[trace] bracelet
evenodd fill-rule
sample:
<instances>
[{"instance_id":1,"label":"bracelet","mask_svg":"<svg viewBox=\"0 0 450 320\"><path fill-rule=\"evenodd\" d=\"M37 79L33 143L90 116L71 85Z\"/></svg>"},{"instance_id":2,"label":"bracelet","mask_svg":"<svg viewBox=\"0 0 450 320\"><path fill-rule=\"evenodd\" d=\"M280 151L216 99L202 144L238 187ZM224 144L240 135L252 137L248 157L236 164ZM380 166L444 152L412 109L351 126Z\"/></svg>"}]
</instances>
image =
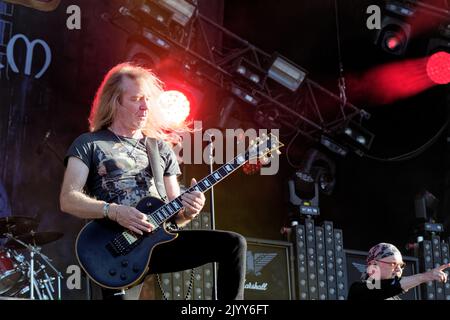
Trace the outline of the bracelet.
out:
<instances>
[{"instance_id":1,"label":"bracelet","mask_svg":"<svg viewBox=\"0 0 450 320\"><path fill-rule=\"evenodd\" d=\"M108 217L109 219L108 215L109 213L110 203L105 203L103 207L103 218L107 219Z\"/></svg>"}]
</instances>

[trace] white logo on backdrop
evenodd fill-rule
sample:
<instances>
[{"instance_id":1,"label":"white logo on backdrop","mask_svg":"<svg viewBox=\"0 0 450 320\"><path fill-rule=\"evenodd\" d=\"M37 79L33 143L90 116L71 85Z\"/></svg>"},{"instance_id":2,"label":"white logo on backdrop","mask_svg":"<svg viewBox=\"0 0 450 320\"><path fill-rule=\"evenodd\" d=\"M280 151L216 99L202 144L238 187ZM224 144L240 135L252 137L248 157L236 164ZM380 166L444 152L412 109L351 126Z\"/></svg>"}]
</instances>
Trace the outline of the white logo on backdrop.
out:
<instances>
[{"instance_id":1,"label":"white logo on backdrop","mask_svg":"<svg viewBox=\"0 0 450 320\"><path fill-rule=\"evenodd\" d=\"M22 34L15 34L10 40L7 47L7 59L10 66L13 72L20 73L16 63L14 54L14 50L17 40L22 39L26 46L26 55L25 68L24 73L27 75L31 75L31 69L33 58L34 47L38 44L42 46L44 50L45 54L45 60L44 64L40 70L35 76L36 79L38 79L45 73L49 66L52 58L51 51L47 43L40 39L36 39L30 42L26 36Z\"/></svg>"}]
</instances>

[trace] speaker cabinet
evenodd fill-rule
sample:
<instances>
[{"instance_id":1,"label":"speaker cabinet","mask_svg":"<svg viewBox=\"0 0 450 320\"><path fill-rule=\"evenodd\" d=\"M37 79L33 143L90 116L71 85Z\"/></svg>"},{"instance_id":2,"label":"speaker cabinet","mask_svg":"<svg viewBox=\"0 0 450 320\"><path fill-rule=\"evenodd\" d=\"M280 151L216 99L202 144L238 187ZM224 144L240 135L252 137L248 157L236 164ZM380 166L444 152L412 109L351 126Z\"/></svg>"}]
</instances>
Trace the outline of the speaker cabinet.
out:
<instances>
[{"instance_id":1,"label":"speaker cabinet","mask_svg":"<svg viewBox=\"0 0 450 320\"><path fill-rule=\"evenodd\" d=\"M246 278L245 282L244 299L247 300L295 300L294 280L293 251L292 244L288 242L251 238L247 238Z\"/></svg>"}]
</instances>

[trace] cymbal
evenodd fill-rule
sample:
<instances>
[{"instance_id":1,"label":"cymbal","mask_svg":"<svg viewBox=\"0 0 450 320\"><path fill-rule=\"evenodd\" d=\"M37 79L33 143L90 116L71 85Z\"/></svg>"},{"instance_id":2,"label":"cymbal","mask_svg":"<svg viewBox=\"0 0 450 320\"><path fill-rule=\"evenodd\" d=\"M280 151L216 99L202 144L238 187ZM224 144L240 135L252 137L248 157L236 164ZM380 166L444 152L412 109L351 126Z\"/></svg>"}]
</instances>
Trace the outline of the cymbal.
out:
<instances>
[{"instance_id":1,"label":"cymbal","mask_svg":"<svg viewBox=\"0 0 450 320\"><path fill-rule=\"evenodd\" d=\"M38 246L46 244L55 241L59 239L63 236L63 233L57 232L35 232L33 231L28 233L17 236L15 238L27 244L32 245L38 245ZM11 239L6 242L5 247L12 249L24 249L25 247L21 244L13 239Z\"/></svg>"},{"instance_id":2,"label":"cymbal","mask_svg":"<svg viewBox=\"0 0 450 320\"><path fill-rule=\"evenodd\" d=\"M26 233L31 231L37 229L39 222L35 219L30 217L22 216L12 216L8 217L0 218L0 235L6 233L11 233L14 235L18 235Z\"/></svg>"}]
</instances>

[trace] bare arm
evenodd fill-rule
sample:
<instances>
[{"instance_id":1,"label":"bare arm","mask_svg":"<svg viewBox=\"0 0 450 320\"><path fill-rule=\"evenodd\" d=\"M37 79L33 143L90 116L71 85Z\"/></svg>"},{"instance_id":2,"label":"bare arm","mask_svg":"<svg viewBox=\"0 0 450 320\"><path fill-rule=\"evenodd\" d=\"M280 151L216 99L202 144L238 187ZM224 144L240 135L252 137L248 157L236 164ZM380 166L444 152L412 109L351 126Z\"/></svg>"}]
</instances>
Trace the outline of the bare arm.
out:
<instances>
[{"instance_id":1,"label":"bare arm","mask_svg":"<svg viewBox=\"0 0 450 320\"><path fill-rule=\"evenodd\" d=\"M60 195L60 203L61 211L66 212L80 218L89 219L98 219L103 218L103 209L105 202L91 198L84 193L83 189L86 183L89 172L89 168L79 159L75 157L70 157L68 163L66 170ZM147 216L133 207L115 204L111 204L108 216L110 219L115 221L124 227L132 231L142 234L142 231L150 232L154 227L147 221Z\"/></svg>"},{"instance_id":2,"label":"bare arm","mask_svg":"<svg viewBox=\"0 0 450 320\"><path fill-rule=\"evenodd\" d=\"M187 194L183 195L182 200L183 205L185 209L179 212L175 217L175 222L179 227L183 227L199 214L204 205L205 199L204 194L198 191L194 191ZM174 199L180 195L180 187L175 175L170 176L164 176L164 182L167 195L170 201ZM192 186L197 183L193 178L190 185Z\"/></svg>"},{"instance_id":3,"label":"bare arm","mask_svg":"<svg viewBox=\"0 0 450 320\"><path fill-rule=\"evenodd\" d=\"M426 282L436 280L444 283L447 282L447 274L443 270L450 267L450 264L445 264L426 272L410 276L401 277L403 278L399 281L403 290L407 291L412 288Z\"/></svg>"},{"instance_id":4,"label":"bare arm","mask_svg":"<svg viewBox=\"0 0 450 320\"><path fill-rule=\"evenodd\" d=\"M103 207L105 203L104 201L100 201L89 197L82 191L86 183L89 172L89 168L79 159L74 157L69 157L68 164L65 173L60 196L60 207L63 212L66 212L80 218L89 219L94 219L103 218Z\"/></svg>"}]
</instances>

